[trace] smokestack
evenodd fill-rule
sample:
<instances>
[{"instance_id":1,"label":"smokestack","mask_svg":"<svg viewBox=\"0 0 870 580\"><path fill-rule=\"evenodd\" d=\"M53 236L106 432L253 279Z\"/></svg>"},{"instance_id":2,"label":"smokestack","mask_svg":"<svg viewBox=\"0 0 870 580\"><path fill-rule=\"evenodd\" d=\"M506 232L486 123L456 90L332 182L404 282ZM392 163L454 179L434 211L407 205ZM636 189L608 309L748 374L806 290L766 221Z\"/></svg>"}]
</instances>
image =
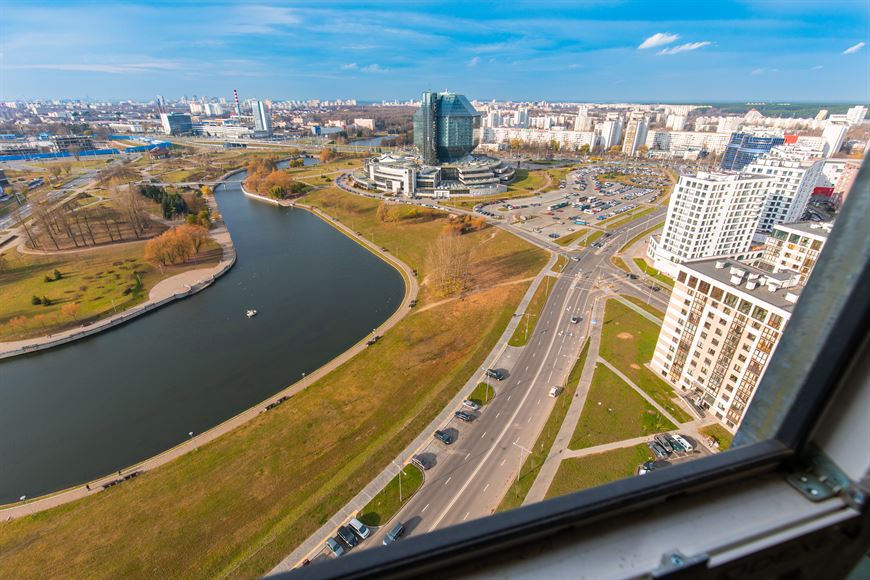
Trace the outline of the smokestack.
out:
<instances>
[{"instance_id":1,"label":"smokestack","mask_svg":"<svg viewBox=\"0 0 870 580\"><path fill-rule=\"evenodd\" d=\"M239 101L238 94L236 89L233 90L234 95L234 99L236 111L236 115L241 118L241 111Z\"/></svg>"}]
</instances>

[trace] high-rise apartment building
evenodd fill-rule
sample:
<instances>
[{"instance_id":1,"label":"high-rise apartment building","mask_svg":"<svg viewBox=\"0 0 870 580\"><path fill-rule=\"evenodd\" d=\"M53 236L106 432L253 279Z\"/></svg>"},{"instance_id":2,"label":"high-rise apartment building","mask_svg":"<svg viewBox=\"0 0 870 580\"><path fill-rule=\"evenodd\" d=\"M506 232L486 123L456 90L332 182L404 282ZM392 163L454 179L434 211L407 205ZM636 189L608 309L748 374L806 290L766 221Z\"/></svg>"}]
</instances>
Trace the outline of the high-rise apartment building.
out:
<instances>
[{"instance_id":1,"label":"high-rise apartment building","mask_svg":"<svg viewBox=\"0 0 870 580\"><path fill-rule=\"evenodd\" d=\"M826 125L823 131L822 136L824 143L826 157L830 157L839 152L842 146L849 128L848 124L842 123L835 123L829 121Z\"/></svg>"},{"instance_id":2,"label":"high-rise apartment building","mask_svg":"<svg viewBox=\"0 0 870 580\"><path fill-rule=\"evenodd\" d=\"M481 125L481 116L463 94L424 92L420 108L414 113L414 140L424 164L433 165L460 160L470 154L480 141Z\"/></svg>"},{"instance_id":3,"label":"high-rise apartment building","mask_svg":"<svg viewBox=\"0 0 870 580\"><path fill-rule=\"evenodd\" d=\"M803 287L798 283L800 275L790 271L774 273L728 259L709 259L682 264L677 267L675 284L657 342L650 367L702 410L708 411L732 433L737 430L765 372Z\"/></svg>"},{"instance_id":4,"label":"high-rise apartment building","mask_svg":"<svg viewBox=\"0 0 870 580\"><path fill-rule=\"evenodd\" d=\"M774 147L784 143L784 137L773 135L767 136L741 132L732 134L720 165L721 169L732 171L741 171L760 156L766 154Z\"/></svg>"},{"instance_id":5,"label":"high-rise apartment building","mask_svg":"<svg viewBox=\"0 0 870 580\"><path fill-rule=\"evenodd\" d=\"M647 123L645 115L641 112L632 112L626 124L625 133L622 149L623 154L630 156L636 155L639 148L644 145L646 140L647 128Z\"/></svg>"},{"instance_id":6,"label":"high-rise apartment building","mask_svg":"<svg viewBox=\"0 0 870 580\"><path fill-rule=\"evenodd\" d=\"M785 271L797 273L799 277L798 284L805 285L818 259L820 253L834 225L830 222L796 222L776 225L769 236L765 240L764 250L760 262L756 265L761 269L776 274Z\"/></svg>"},{"instance_id":7,"label":"high-rise apartment building","mask_svg":"<svg viewBox=\"0 0 870 580\"><path fill-rule=\"evenodd\" d=\"M714 173L698 172L697 175L682 175L671 194L666 220L661 237L651 239L649 253L653 258L655 267L673 276L677 269L676 265L688 261L720 256L732 256L739 257L749 251L768 188L774 182L773 178L757 175L729 173Z\"/></svg>"},{"instance_id":8,"label":"high-rise apartment building","mask_svg":"<svg viewBox=\"0 0 870 580\"><path fill-rule=\"evenodd\" d=\"M859 105L850 108L847 110L846 117L849 124L861 124L864 120L868 111L868 107Z\"/></svg>"},{"instance_id":9,"label":"high-rise apartment building","mask_svg":"<svg viewBox=\"0 0 870 580\"><path fill-rule=\"evenodd\" d=\"M808 157L805 151L791 151L786 147L776 147L769 154L759 158L745 168L746 173L773 178L773 182L768 189L758 225L758 232L768 233L776 224L799 221L803 215L814 189L822 174L825 160L815 157Z\"/></svg>"},{"instance_id":10,"label":"high-rise apartment building","mask_svg":"<svg viewBox=\"0 0 870 580\"><path fill-rule=\"evenodd\" d=\"M622 120L617 113L608 113L606 119L602 124L600 133L601 137L602 146L605 151L609 151L611 147L618 145L622 135Z\"/></svg>"},{"instance_id":11,"label":"high-rise apartment building","mask_svg":"<svg viewBox=\"0 0 870 580\"><path fill-rule=\"evenodd\" d=\"M266 103L261 100L257 100L252 103L252 109L254 120L254 128L256 132L263 133L267 135L272 135L272 130L271 117L269 109Z\"/></svg>"}]
</instances>

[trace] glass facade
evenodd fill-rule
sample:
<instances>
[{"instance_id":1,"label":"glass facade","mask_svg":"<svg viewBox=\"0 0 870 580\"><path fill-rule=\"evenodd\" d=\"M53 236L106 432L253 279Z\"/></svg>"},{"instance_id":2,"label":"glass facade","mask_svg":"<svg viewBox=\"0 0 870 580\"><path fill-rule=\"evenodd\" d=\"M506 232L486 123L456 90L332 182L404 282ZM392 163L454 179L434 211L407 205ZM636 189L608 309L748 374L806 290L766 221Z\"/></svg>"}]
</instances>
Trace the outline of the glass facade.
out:
<instances>
[{"instance_id":1,"label":"glass facade","mask_svg":"<svg viewBox=\"0 0 870 580\"><path fill-rule=\"evenodd\" d=\"M761 137L746 133L733 133L727 147L720 167L726 170L741 171L760 156L769 152L773 147L784 144L784 137Z\"/></svg>"},{"instance_id":2,"label":"glass facade","mask_svg":"<svg viewBox=\"0 0 870 580\"><path fill-rule=\"evenodd\" d=\"M414 141L419 151L423 163L432 165L457 161L470 154L479 143L481 127L481 117L463 94L424 92L420 109L414 114Z\"/></svg>"}]
</instances>

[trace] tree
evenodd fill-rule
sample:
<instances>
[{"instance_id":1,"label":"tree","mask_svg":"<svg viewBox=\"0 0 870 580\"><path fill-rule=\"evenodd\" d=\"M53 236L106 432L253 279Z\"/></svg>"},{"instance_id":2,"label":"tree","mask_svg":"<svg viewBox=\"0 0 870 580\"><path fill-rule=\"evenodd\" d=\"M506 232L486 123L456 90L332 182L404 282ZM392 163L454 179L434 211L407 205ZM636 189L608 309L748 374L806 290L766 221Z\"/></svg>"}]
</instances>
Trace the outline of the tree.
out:
<instances>
[{"instance_id":1,"label":"tree","mask_svg":"<svg viewBox=\"0 0 870 580\"><path fill-rule=\"evenodd\" d=\"M73 320L77 320L77 316L79 309L79 304L74 302L70 302L62 305L60 311L63 316L67 316L73 319Z\"/></svg>"},{"instance_id":2,"label":"tree","mask_svg":"<svg viewBox=\"0 0 870 580\"><path fill-rule=\"evenodd\" d=\"M435 294L441 296L447 296L463 291L468 281L469 253L462 242L460 236L447 234L441 236L431 243L428 249L426 262L430 273L429 277Z\"/></svg>"},{"instance_id":3,"label":"tree","mask_svg":"<svg viewBox=\"0 0 870 580\"><path fill-rule=\"evenodd\" d=\"M53 164L49 166L48 171L51 177L50 181L52 182L60 176L62 169L58 164Z\"/></svg>"},{"instance_id":4,"label":"tree","mask_svg":"<svg viewBox=\"0 0 870 580\"><path fill-rule=\"evenodd\" d=\"M590 153L590 146L587 144L585 144L580 147L579 151L580 153L585 155Z\"/></svg>"},{"instance_id":5,"label":"tree","mask_svg":"<svg viewBox=\"0 0 870 580\"><path fill-rule=\"evenodd\" d=\"M213 188L207 185L202 185L200 189L201 193L205 196L209 196L214 194Z\"/></svg>"},{"instance_id":6,"label":"tree","mask_svg":"<svg viewBox=\"0 0 870 580\"><path fill-rule=\"evenodd\" d=\"M319 160L323 163L327 163L331 161L337 157L336 152L332 149L323 148L319 154Z\"/></svg>"}]
</instances>

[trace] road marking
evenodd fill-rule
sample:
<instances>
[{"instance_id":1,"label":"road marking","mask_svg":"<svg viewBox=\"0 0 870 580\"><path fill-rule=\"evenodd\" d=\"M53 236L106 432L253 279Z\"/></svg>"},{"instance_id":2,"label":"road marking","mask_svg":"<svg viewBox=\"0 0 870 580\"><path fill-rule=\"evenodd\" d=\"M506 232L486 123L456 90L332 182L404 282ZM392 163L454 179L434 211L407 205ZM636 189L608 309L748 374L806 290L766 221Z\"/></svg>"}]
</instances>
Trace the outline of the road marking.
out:
<instances>
[{"instance_id":1,"label":"road marking","mask_svg":"<svg viewBox=\"0 0 870 580\"><path fill-rule=\"evenodd\" d=\"M470 514L470 512L467 512L464 517L463 520L463 521L467 520L467 519Z\"/></svg>"},{"instance_id":2,"label":"road marking","mask_svg":"<svg viewBox=\"0 0 870 580\"><path fill-rule=\"evenodd\" d=\"M513 395L509 395L507 399L507 401L511 401L510 400L512 396Z\"/></svg>"},{"instance_id":3,"label":"road marking","mask_svg":"<svg viewBox=\"0 0 870 580\"><path fill-rule=\"evenodd\" d=\"M519 435L514 442L514 444L518 443L519 439Z\"/></svg>"},{"instance_id":4,"label":"road marking","mask_svg":"<svg viewBox=\"0 0 870 580\"><path fill-rule=\"evenodd\" d=\"M482 439L486 434L486 431L484 431L484 432L481 436Z\"/></svg>"},{"instance_id":5,"label":"road marking","mask_svg":"<svg viewBox=\"0 0 870 580\"><path fill-rule=\"evenodd\" d=\"M421 513L425 512L427 508L428 508L430 504L428 502L425 507L421 510Z\"/></svg>"},{"instance_id":6,"label":"road marking","mask_svg":"<svg viewBox=\"0 0 870 580\"><path fill-rule=\"evenodd\" d=\"M539 405L541 401L539 398L536 403L536 405Z\"/></svg>"},{"instance_id":7,"label":"road marking","mask_svg":"<svg viewBox=\"0 0 870 580\"><path fill-rule=\"evenodd\" d=\"M452 478L452 476L451 476L445 481L445 485L449 484L449 483Z\"/></svg>"},{"instance_id":8,"label":"road marking","mask_svg":"<svg viewBox=\"0 0 870 580\"><path fill-rule=\"evenodd\" d=\"M500 413L500 412L496 414L495 418L497 419L499 417Z\"/></svg>"},{"instance_id":9,"label":"road marking","mask_svg":"<svg viewBox=\"0 0 870 580\"><path fill-rule=\"evenodd\" d=\"M531 420L531 415L529 418L528 416L527 422L528 424Z\"/></svg>"},{"instance_id":10,"label":"road marking","mask_svg":"<svg viewBox=\"0 0 870 580\"><path fill-rule=\"evenodd\" d=\"M482 491L486 491L490 484L488 482L485 487L484 487Z\"/></svg>"}]
</instances>

